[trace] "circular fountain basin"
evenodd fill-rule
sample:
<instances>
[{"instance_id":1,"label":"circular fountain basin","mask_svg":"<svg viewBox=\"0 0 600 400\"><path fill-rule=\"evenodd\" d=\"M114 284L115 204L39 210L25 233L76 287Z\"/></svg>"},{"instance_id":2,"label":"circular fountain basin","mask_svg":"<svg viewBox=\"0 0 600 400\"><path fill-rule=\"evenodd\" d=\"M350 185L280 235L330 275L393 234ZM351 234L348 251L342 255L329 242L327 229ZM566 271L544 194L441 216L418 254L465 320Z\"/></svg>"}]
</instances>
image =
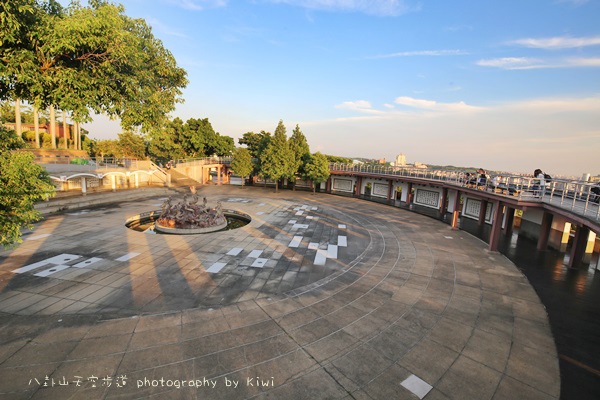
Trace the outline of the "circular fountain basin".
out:
<instances>
[{"instance_id":1,"label":"circular fountain basin","mask_svg":"<svg viewBox=\"0 0 600 400\"><path fill-rule=\"evenodd\" d=\"M220 231L236 229L246 225L251 221L251 217L247 214L234 210L226 209L222 211L228 221L224 224L205 228L172 228L160 226L156 222L161 214L162 210L156 210L143 213L127 219L125 226L133 230L146 233L167 234L184 235L203 234Z\"/></svg>"}]
</instances>

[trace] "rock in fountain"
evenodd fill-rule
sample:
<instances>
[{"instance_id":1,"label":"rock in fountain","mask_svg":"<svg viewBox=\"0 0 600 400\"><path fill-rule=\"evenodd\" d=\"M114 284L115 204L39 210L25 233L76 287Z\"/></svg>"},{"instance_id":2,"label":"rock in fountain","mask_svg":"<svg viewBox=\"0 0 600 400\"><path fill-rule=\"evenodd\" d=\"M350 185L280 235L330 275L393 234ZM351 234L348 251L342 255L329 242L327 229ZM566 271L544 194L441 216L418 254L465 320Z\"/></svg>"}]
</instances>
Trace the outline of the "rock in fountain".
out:
<instances>
[{"instance_id":1,"label":"rock in fountain","mask_svg":"<svg viewBox=\"0 0 600 400\"><path fill-rule=\"evenodd\" d=\"M172 200L170 196L163 204L162 207L162 212L155 225L155 230L165 233L180 234L191 234L212 232L223 229L227 226L227 220L223 212L221 203L217 201L217 206L213 208L208 207L206 197L204 197L202 205L198 204L199 199L196 193L196 188L191 185L190 190L192 194L191 199L186 193L182 201L177 204L171 204Z\"/></svg>"}]
</instances>

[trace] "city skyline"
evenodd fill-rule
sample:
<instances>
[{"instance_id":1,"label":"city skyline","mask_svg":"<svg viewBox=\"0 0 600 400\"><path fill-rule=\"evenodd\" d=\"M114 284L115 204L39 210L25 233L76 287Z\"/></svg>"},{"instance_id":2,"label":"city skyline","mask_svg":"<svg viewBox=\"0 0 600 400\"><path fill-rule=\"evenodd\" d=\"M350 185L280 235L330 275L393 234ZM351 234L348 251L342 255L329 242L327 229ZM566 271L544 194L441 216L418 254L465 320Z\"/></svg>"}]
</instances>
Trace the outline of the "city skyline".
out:
<instances>
[{"instance_id":1,"label":"city skyline","mask_svg":"<svg viewBox=\"0 0 600 400\"><path fill-rule=\"evenodd\" d=\"M281 118L289 132L299 123L312 150L339 156L393 160L398 153L407 154L407 161L429 164L483 167L488 169L530 173L536 168L558 175L600 174L596 158L600 146L600 54L599 2L580 0L485 3L458 1L446 4L406 1L263 0L259 1L123 0L127 16L145 19L188 74L189 84L171 117L209 119L215 130L236 140L248 131L273 131ZM116 138L119 124L103 117L86 126L93 138Z\"/></svg>"}]
</instances>

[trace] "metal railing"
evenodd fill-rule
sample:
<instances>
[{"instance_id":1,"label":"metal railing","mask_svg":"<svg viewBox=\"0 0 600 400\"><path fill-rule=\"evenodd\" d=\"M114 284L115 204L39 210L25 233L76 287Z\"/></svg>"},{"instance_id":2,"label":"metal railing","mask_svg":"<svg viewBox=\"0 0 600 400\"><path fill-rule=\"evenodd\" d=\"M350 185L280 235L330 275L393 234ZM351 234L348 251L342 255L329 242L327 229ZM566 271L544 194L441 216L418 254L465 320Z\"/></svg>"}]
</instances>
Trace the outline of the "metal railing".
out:
<instances>
[{"instance_id":1,"label":"metal railing","mask_svg":"<svg viewBox=\"0 0 600 400\"><path fill-rule=\"evenodd\" d=\"M542 186L540 180L534 177L515 175L494 175L481 178L477 174L453 170L449 171L385 166L330 163L330 172L362 173L387 177L400 177L413 178L426 181L440 181L452 185L495 193L501 196L515 197L519 200L536 201L554 205L562 209L600 221L600 184L585 181L558 179L546 180Z\"/></svg>"},{"instance_id":2,"label":"metal railing","mask_svg":"<svg viewBox=\"0 0 600 400\"><path fill-rule=\"evenodd\" d=\"M48 165L75 165L79 167L78 169L86 169L93 170L119 168L132 169L138 169L138 160L134 158L95 157L80 157L67 155L63 156L41 156L39 155L35 157L35 161L37 164Z\"/></svg>"},{"instance_id":3,"label":"metal railing","mask_svg":"<svg viewBox=\"0 0 600 400\"><path fill-rule=\"evenodd\" d=\"M207 157L187 159L180 159L171 161L171 166L175 168L178 167L191 167L204 165L217 164L230 164L232 159L231 155L226 157Z\"/></svg>"}]
</instances>

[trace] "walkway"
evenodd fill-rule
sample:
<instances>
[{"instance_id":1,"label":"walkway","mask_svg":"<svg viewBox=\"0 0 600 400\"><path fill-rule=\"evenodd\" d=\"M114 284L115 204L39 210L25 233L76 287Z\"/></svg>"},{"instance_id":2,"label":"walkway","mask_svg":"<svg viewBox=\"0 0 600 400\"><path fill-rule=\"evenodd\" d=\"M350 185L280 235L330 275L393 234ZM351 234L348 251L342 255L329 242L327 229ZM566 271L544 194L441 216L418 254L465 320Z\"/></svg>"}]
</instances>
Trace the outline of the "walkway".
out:
<instances>
[{"instance_id":1,"label":"walkway","mask_svg":"<svg viewBox=\"0 0 600 400\"><path fill-rule=\"evenodd\" d=\"M558 360L544 307L523 275L502 255L486 251L486 244L464 232L451 230L446 224L417 214L351 198L225 186L201 187L200 195L251 215L254 220L245 228L208 235L184 236L152 235L128 230L123 224L127 217L161 207L159 197L50 217L39 225L16 250L0 252L0 377L0 396L17 399L112 398L227 399L261 398L310 399L415 399L558 399L560 391Z\"/></svg>"}]
</instances>

